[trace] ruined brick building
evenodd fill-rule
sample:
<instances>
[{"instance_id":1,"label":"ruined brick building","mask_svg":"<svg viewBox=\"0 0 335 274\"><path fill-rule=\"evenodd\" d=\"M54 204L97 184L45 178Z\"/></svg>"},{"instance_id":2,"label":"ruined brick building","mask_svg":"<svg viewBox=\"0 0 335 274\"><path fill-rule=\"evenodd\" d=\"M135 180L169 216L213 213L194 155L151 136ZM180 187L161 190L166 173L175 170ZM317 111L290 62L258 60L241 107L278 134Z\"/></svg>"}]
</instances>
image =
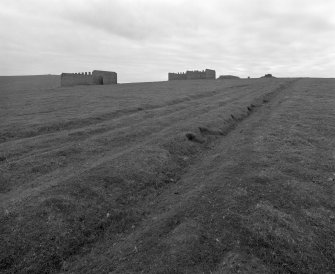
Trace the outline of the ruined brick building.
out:
<instances>
[{"instance_id":1,"label":"ruined brick building","mask_svg":"<svg viewBox=\"0 0 335 274\"><path fill-rule=\"evenodd\" d=\"M168 73L168 80L183 80L202 79L216 79L216 74L215 70L207 69L206 70L200 71L194 70L196 71L186 71L186 73Z\"/></svg>"},{"instance_id":2,"label":"ruined brick building","mask_svg":"<svg viewBox=\"0 0 335 274\"><path fill-rule=\"evenodd\" d=\"M91 72L79 73L62 73L61 76L61 86L65 86L86 85L100 85L117 84L117 73L113 72L105 71L94 70L91 74Z\"/></svg>"}]
</instances>

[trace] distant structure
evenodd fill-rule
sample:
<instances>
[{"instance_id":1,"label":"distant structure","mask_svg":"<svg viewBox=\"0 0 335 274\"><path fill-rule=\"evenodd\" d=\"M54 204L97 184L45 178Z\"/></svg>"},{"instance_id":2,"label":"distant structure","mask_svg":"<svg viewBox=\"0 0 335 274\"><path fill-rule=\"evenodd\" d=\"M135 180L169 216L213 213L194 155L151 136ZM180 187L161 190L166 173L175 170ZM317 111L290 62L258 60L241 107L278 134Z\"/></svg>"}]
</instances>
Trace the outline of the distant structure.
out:
<instances>
[{"instance_id":1,"label":"distant structure","mask_svg":"<svg viewBox=\"0 0 335 274\"><path fill-rule=\"evenodd\" d=\"M265 74L265 75L260 78L276 78L271 74Z\"/></svg>"},{"instance_id":2,"label":"distant structure","mask_svg":"<svg viewBox=\"0 0 335 274\"><path fill-rule=\"evenodd\" d=\"M184 80L203 79L216 79L216 74L215 70L207 69L206 70L200 71L194 70L196 71L186 71L186 73L168 73L168 79L169 81L174 80Z\"/></svg>"},{"instance_id":3,"label":"distant structure","mask_svg":"<svg viewBox=\"0 0 335 274\"><path fill-rule=\"evenodd\" d=\"M95 70L91 73L92 72L78 73L62 73L61 76L61 86L65 86L86 85L102 85L117 84L117 73L113 72L105 71Z\"/></svg>"},{"instance_id":4,"label":"distant structure","mask_svg":"<svg viewBox=\"0 0 335 274\"><path fill-rule=\"evenodd\" d=\"M240 79L240 77L232 75L222 75L217 78L218 80L231 79Z\"/></svg>"}]
</instances>

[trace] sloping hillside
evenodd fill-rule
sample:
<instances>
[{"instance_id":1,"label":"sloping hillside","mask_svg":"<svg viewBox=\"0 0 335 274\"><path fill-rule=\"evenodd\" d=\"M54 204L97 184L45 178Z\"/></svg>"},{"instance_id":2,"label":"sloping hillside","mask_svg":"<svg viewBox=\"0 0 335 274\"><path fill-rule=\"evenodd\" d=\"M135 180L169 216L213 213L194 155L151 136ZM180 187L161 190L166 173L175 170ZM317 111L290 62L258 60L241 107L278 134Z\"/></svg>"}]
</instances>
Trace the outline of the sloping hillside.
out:
<instances>
[{"instance_id":1,"label":"sloping hillside","mask_svg":"<svg viewBox=\"0 0 335 274\"><path fill-rule=\"evenodd\" d=\"M71 88L28 88L24 90L8 86L0 91L5 107L1 108L0 139L0 205L2 210L0 233L0 269L5 273L21 272L122 273L271 273L275 272L326 273L335 272L335 217L334 213L335 153L335 110L334 80L308 79L248 79L229 81L186 81L128 84L113 86L83 86Z\"/></svg>"}]
</instances>

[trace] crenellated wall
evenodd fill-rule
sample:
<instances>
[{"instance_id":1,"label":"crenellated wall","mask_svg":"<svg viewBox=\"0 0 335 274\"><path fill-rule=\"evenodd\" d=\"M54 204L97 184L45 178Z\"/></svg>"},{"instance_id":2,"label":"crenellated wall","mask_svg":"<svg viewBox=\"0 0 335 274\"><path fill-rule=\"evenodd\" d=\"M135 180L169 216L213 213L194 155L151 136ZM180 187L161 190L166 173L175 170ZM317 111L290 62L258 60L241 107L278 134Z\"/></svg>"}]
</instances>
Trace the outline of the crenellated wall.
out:
<instances>
[{"instance_id":1,"label":"crenellated wall","mask_svg":"<svg viewBox=\"0 0 335 274\"><path fill-rule=\"evenodd\" d=\"M206 79L206 75L205 71L200 71L194 70L196 71L186 71L187 80L200 79Z\"/></svg>"},{"instance_id":2,"label":"crenellated wall","mask_svg":"<svg viewBox=\"0 0 335 274\"><path fill-rule=\"evenodd\" d=\"M91 74L91 72L77 73L62 73L61 76L61 86L65 86L86 85L94 85L113 84L117 84L117 73L113 72L103 71L94 70Z\"/></svg>"},{"instance_id":3,"label":"crenellated wall","mask_svg":"<svg viewBox=\"0 0 335 274\"><path fill-rule=\"evenodd\" d=\"M168 80L184 80L203 79L215 79L216 77L216 75L215 70L205 69L207 70L199 71L198 70L192 71L186 71L186 73L168 73Z\"/></svg>"},{"instance_id":4,"label":"crenellated wall","mask_svg":"<svg viewBox=\"0 0 335 274\"><path fill-rule=\"evenodd\" d=\"M186 80L186 73L168 73L168 80Z\"/></svg>"}]
</instances>

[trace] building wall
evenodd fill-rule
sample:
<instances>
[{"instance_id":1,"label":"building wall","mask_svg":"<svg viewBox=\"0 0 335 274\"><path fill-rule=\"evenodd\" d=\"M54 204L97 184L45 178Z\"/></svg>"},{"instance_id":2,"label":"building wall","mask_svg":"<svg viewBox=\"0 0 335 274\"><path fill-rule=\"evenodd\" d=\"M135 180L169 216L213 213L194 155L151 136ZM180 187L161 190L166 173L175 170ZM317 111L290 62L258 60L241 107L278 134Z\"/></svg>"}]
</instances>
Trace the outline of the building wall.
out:
<instances>
[{"instance_id":1,"label":"building wall","mask_svg":"<svg viewBox=\"0 0 335 274\"><path fill-rule=\"evenodd\" d=\"M61 86L66 86L85 85L89 85L93 84L93 78L91 73L86 73L88 72L84 73L62 73L61 76Z\"/></svg>"},{"instance_id":2,"label":"building wall","mask_svg":"<svg viewBox=\"0 0 335 274\"><path fill-rule=\"evenodd\" d=\"M91 73L92 72L78 73L62 73L61 76L61 86L66 86L85 85L91 85L112 84L117 84L117 74L114 72L102 71L98 71L96 70Z\"/></svg>"},{"instance_id":3,"label":"building wall","mask_svg":"<svg viewBox=\"0 0 335 274\"><path fill-rule=\"evenodd\" d=\"M206 75L205 71L188 71L186 72L187 80L200 79L206 79Z\"/></svg>"},{"instance_id":4,"label":"building wall","mask_svg":"<svg viewBox=\"0 0 335 274\"><path fill-rule=\"evenodd\" d=\"M215 70L208 69L207 68L205 72L206 74L206 79L214 79L215 81L216 77L216 73Z\"/></svg>"},{"instance_id":5,"label":"building wall","mask_svg":"<svg viewBox=\"0 0 335 274\"><path fill-rule=\"evenodd\" d=\"M168 73L168 80L184 80L203 79L216 79L216 74L215 70L205 69L207 70L200 71L194 70L196 71L186 71L186 73Z\"/></svg>"},{"instance_id":6,"label":"building wall","mask_svg":"<svg viewBox=\"0 0 335 274\"><path fill-rule=\"evenodd\" d=\"M186 74L184 73L168 73L168 78L169 82L171 80L186 80Z\"/></svg>"},{"instance_id":7,"label":"building wall","mask_svg":"<svg viewBox=\"0 0 335 274\"><path fill-rule=\"evenodd\" d=\"M102 78L104 86L106 84L117 84L117 73L113 72L105 71L94 70L92 73L93 77L93 83L97 84L101 84L101 78Z\"/></svg>"}]
</instances>

